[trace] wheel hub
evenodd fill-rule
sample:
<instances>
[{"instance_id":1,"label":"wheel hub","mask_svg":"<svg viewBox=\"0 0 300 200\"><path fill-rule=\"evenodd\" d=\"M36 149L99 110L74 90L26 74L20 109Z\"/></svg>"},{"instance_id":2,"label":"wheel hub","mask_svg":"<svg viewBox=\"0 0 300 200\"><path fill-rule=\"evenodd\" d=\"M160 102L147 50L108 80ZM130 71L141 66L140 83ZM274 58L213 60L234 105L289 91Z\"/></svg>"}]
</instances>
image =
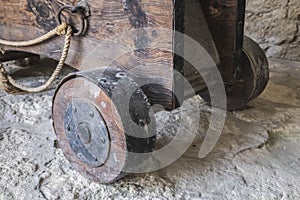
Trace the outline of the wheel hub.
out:
<instances>
[{"instance_id":1,"label":"wheel hub","mask_svg":"<svg viewBox=\"0 0 300 200\"><path fill-rule=\"evenodd\" d=\"M76 154L78 158L87 164L92 167L97 167L103 165L107 159L109 154L110 144L109 135L104 119L98 111L92 104L80 101L74 101L68 105L65 115L64 120L64 126L67 137L69 142L72 149Z\"/></svg>"}]
</instances>

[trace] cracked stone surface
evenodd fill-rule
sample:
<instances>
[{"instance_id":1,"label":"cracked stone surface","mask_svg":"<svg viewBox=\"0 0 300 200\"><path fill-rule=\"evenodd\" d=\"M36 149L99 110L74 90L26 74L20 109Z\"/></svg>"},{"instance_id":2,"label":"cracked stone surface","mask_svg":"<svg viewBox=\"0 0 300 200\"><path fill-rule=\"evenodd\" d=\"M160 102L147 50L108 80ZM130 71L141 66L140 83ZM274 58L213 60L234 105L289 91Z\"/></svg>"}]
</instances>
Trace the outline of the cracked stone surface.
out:
<instances>
[{"instance_id":1,"label":"cracked stone surface","mask_svg":"<svg viewBox=\"0 0 300 200\"><path fill-rule=\"evenodd\" d=\"M245 33L261 45L261 46L266 52L269 57L289 59L296 60L300 61L300 0L256 0L254 1L247 1L246 16L246 29Z\"/></svg>"},{"instance_id":2,"label":"cracked stone surface","mask_svg":"<svg viewBox=\"0 0 300 200\"><path fill-rule=\"evenodd\" d=\"M218 143L210 154L202 160L197 157L208 122L209 115L205 110L201 119L198 135L193 144L183 156L171 165L156 172L129 176L115 183L106 185L91 182L78 174L64 157L61 150L56 147L55 142L56 138L52 128L51 115L51 103L54 90L38 94L13 96L0 92L0 199L6 200L15 199L135 199L266 199L299 199L300 195L300 84L300 63L273 59L270 63L271 69L271 80L265 92L257 99L253 101L244 109L240 111L228 113L225 126L221 137ZM158 143L161 145L171 137L173 129L176 125L178 109L170 113L160 113L157 117L160 134ZM193 98L187 102L191 115L199 98ZM187 131L196 127L186 125ZM173 119L166 122L167 118ZM31 79L26 81L32 83Z\"/></svg>"}]
</instances>

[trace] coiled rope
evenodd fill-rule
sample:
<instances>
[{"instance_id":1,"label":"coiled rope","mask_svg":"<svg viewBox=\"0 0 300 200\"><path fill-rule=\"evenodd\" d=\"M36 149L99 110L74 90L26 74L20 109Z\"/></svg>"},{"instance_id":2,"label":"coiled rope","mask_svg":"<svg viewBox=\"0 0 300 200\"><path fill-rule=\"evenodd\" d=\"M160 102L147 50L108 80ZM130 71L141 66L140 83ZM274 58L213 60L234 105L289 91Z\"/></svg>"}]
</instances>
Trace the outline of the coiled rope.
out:
<instances>
[{"instance_id":1,"label":"coiled rope","mask_svg":"<svg viewBox=\"0 0 300 200\"><path fill-rule=\"evenodd\" d=\"M2 89L8 93L12 94L35 93L43 91L50 87L57 77L61 71L64 65L69 52L72 34L72 27L66 24L67 23L63 23L57 27L53 30L35 39L26 41L9 41L0 39L0 44L3 45L17 47L27 47L39 44L57 35L65 35L65 39L63 51L59 62L54 71L50 77L43 85L36 87L27 87L18 83L9 75L7 73L2 63L0 63L0 89Z\"/></svg>"}]
</instances>

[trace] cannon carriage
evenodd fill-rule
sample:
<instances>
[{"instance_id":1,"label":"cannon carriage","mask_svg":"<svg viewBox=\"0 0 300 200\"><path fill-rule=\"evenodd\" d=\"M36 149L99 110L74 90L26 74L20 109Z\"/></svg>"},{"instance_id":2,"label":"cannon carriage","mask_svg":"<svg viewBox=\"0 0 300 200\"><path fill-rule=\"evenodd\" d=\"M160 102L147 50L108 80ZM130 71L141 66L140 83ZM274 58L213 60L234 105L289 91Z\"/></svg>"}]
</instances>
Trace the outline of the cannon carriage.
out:
<instances>
[{"instance_id":1,"label":"cannon carriage","mask_svg":"<svg viewBox=\"0 0 300 200\"><path fill-rule=\"evenodd\" d=\"M78 70L63 79L55 94L53 102L53 124L59 144L68 160L85 176L95 181L107 183L117 180L126 174L125 168L133 161L142 164L147 161L147 155L142 161L130 156L127 152L151 154L155 147L155 131L155 123L153 117L155 110L150 108L154 105L160 105L166 110L172 110L180 106L184 100L198 94L209 103L219 93L211 93L207 84L214 84L214 76L210 75L210 65L216 66L222 77L222 81L227 97L226 106L228 110L239 109L262 93L268 81L269 76L267 59L262 49L252 40L244 35L245 0L177 0L173 1L127 0L123 1L113 0L73 0L10 0L2 2L0 9L0 30L1 34L0 47L3 52L0 56L0 62L41 55L60 61L57 68L61 69L64 63ZM184 58L190 43L185 41L187 37L201 46L193 54L205 57L202 64L205 74L200 73L198 68ZM20 87L8 78L4 84L6 91L27 92L26 88ZM53 33L52 37L42 38L39 36ZM24 45L23 41L29 41L35 44ZM56 37L53 35L65 35L65 41L62 37ZM32 42L35 37L41 41ZM190 85L185 88L185 81ZM5 79L7 74L3 73Z\"/></svg>"}]
</instances>

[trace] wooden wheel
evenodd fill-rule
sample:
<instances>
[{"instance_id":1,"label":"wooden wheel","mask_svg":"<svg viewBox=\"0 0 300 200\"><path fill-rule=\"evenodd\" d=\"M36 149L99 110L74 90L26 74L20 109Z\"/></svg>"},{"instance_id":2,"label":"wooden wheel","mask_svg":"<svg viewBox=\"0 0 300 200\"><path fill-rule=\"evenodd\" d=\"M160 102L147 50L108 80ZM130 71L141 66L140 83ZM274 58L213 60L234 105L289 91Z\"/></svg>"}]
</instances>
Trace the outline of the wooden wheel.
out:
<instances>
[{"instance_id":1,"label":"wooden wheel","mask_svg":"<svg viewBox=\"0 0 300 200\"><path fill-rule=\"evenodd\" d=\"M129 162L136 162L137 165L141 164L147 160L137 160L129 156L129 152L140 153L144 153L153 152L155 145L155 135L149 135L154 132L154 120L149 113L150 104L146 96L143 92L123 71L111 68L103 68L92 71L73 74L64 79L61 85L58 89L54 98L53 107L53 114L54 128L57 135L59 147L63 150L65 156L76 168L82 174L91 180L103 183L110 183L122 177L126 174L126 167ZM129 101L128 110L124 102L124 98ZM130 120L134 122L138 128L127 122ZM138 136L133 134L133 132L138 132Z\"/></svg>"},{"instance_id":2,"label":"wooden wheel","mask_svg":"<svg viewBox=\"0 0 300 200\"><path fill-rule=\"evenodd\" d=\"M267 58L264 52L257 43L250 38L245 36L244 39L244 52L246 55L250 63L252 68L252 72L255 73L254 76L253 84L255 85L253 92L251 95L250 100L254 99L260 95L264 90L266 87L269 80L269 67Z\"/></svg>"},{"instance_id":3,"label":"wooden wheel","mask_svg":"<svg viewBox=\"0 0 300 200\"><path fill-rule=\"evenodd\" d=\"M268 62L264 52L259 46L258 44L248 37L244 37L244 42L243 46L242 59L243 66L242 66L240 78L232 84L227 84L225 85L227 100L227 110L235 110L241 108L246 105L249 101L254 99L260 95L263 91L268 83L269 77L269 71ZM208 102L210 102L210 95L207 89L204 92L200 93L201 97Z\"/></svg>"}]
</instances>

